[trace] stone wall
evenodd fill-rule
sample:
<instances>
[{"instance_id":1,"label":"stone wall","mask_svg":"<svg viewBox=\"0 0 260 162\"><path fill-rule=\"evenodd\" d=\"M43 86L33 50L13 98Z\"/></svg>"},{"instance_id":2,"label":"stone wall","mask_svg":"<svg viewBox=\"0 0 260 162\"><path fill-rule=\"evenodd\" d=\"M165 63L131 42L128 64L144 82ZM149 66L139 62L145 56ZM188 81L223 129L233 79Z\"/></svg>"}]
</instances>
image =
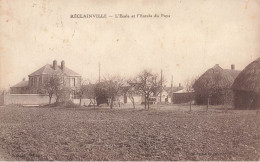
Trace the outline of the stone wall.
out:
<instances>
[{"instance_id":1,"label":"stone wall","mask_svg":"<svg viewBox=\"0 0 260 162\"><path fill-rule=\"evenodd\" d=\"M12 104L23 105L44 105L49 103L49 97L47 95L35 94L7 94L5 93L0 95L0 105L8 105ZM56 101L54 100L56 99L52 98L52 103Z\"/></svg>"}]
</instances>

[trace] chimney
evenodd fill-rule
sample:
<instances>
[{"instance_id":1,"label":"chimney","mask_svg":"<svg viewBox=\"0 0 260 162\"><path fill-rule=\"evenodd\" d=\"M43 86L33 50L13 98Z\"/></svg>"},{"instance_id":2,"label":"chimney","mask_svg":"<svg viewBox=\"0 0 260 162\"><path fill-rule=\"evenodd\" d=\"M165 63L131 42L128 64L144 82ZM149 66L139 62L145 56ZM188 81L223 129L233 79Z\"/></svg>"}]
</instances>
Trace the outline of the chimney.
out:
<instances>
[{"instance_id":1,"label":"chimney","mask_svg":"<svg viewBox=\"0 0 260 162\"><path fill-rule=\"evenodd\" d=\"M53 67L55 71L57 68L57 61L55 59L53 62Z\"/></svg>"},{"instance_id":2,"label":"chimney","mask_svg":"<svg viewBox=\"0 0 260 162\"><path fill-rule=\"evenodd\" d=\"M233 63L231 66L231 70L235 70L235 65Z\"/></svg>"},{"instance_id":3,"label":"chimney","mask_svg":"<svg viewBox=\"0 0 260 162\"><path fill-rule=\"evenodd\" d=\"M64 70L65 70L65 61L62 61L61 64L61 69Z\"/></svg>"},{"instance_id":4,"label":"chimney","mask_svg":"<svg viewBox=\"0 0 260 162\"><path fill-rule=\"evenodd\" d=\"M181 83L179 83L179 87L181 87Z\"/></svg>"}]
</instances>

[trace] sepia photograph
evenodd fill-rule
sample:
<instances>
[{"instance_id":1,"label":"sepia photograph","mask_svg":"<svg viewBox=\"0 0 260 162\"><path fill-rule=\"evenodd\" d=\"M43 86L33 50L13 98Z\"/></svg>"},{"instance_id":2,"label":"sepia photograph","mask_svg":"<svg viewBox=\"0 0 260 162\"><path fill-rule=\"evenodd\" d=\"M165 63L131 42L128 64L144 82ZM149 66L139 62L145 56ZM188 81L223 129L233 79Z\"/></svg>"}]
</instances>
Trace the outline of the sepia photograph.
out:
<instances>
[{"instance_id":1,"label":"sepia photograph","mask_svg":"<svg viewBox=\"0 0 260 162\"><path fill-rule=\"evenodd\" d=\"M260 0L72 0L0 0L0 161L260 161L260 156Z\"/></svg>"}]
</instances>

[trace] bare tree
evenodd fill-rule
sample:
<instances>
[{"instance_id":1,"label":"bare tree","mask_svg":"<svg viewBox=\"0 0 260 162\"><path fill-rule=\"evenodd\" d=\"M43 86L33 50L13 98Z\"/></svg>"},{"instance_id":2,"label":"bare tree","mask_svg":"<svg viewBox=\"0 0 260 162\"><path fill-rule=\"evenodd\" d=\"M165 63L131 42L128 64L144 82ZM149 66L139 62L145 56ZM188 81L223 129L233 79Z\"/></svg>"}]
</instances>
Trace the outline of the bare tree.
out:
<instances>
[{"instance_id":1,"label":"bare tree","mask_svg":"<svg viewBox=\"0 0 260 162\"><path fill-rule=\"evenodd\" d=\"M72 90L70 87L66 86L65 79L64 81L64 77L61 73L60 75L51 75L53 76L46 78L48 79L44 84L41 90L41 93L45 93L48 94L49 98L49 104L51 104L51 101L54 96L56 99L55 103L64 102L66 103L70 98L70 97Z\"/></svg>"},{"instance_id":2,"label":"bare tree","mask_svg":"<svg viewBox=\"0 0 260 162\"><path fill-rule=\"evenodd\" d=\"M86 95L87 89L87 81L85 80L81 80L81 85L76 89L76 93L80 101L79 104L81 107L82 100L85 95Z\"/></svg>"},{"instance_id":3,"label":"bare tree","mask_svg":"<svg viewBox=\"0 0 260 162\"><path fill-rule=\"evenodd\" d=\"M95 108L96 101L95 103L96 100L95 97L96 99L95 86L97 85L93 84L90 83L86 85L85 88L85 92L84 96L89 99L90 99L90 101L89 105L92 104L93 104L94 108Z\"/></svg>"},{"instance_id":4,"label":"bare tree","mask_svg":"<svg viewBox=\"0 0 260 162\"><path fill-rule=\"evenodd\" d=\"M129 98L132 104L134 109L135 109L135 103L134 96L137 95L138 95L138 91L137 86L134 82L134 81L130 79L127 81L128 85L129 86L124 87L124 95Z\"/></svg>"},{"instance_id":5,"label":"bare tree","mask_svg":"<svg viewBox=\"0 0 260 162\"><path fill-rule=\"evenodd\" d=\"M109 76L105 78L104 77L104 81L105 89L110 100L110 107L112 110L113 106L114 100L116 100L122 92L124 83L124 80L119 76L115 76L111 77Z\"/></svg>"},{"instance_id":6,"label":"bare tree","mask_svg":"<svg viewBox=\"0 0 260 162\"><path fill-rule=\"evenodd\" d=\"M86 89L86 85L82 84L76 89L77 97L78 95L80 102L79 100L79 104L81 107L82 99L84 96L86 90L84 89Z\"/></svg>"},{"instance_id":7,"label":"bare tree","mask_svg":"<svg viewBox=\"0 0 260 162\"><path fill-rule=\"evenodd\" d=\"M48 94L49 98L49 104L51 104L51 101L53 97L57 92L60 89L61 85L61 81L59 76L54 76L54 75L50 77L49 76L47 83L46 81L42 88L41 90L43 94L44 93Z\"/></svg>"},{"instance_id":8,"label":"bare tree","mask_svg":"<svg viewBox=\"0 0 260 162\"><path fill-rule=\"evenodd\" d=\"M193 94L191 92L195 91L193 90L193 86L196 80L196 78L189 78L191 79L187 79L184 83L184 86L186 87L184 87L189 96L188 95L190 102L190 110L191 112L192 102L192 96Z\"/></svg>"},{"instance_id":9,"label":"bare tree","mask_svg":"<svg viewBox=\"0 0 260 162\"><path fill-rule=\"evenodd\" d=\"M145 109L147 108L149 111L149 101L150 97L152 94L156 96L156 95L161 92L159 91L163 88L160 86L164 84L161 84L164 82L163 79L159 78L157 74L153 73L152 72L148 70L144 70L138 75L137 76L134 82L137 89L138 93L144 96L145 100Z\"/></svg>"},{"instance_id":10,"label":"bare tree","mask_svg":"<svg viewBox=\"0 0 260 162\"><path fill-rule=\"evenodd\" d=\"M226 95L223 96L224 93L225 95L225 90L226 91L230 88L232 83L228 79L230 78L226 78L221 75L221 74L216 72L216 74L209 78L203 81L203 83L199 83L198 87L198 92L206 96L207 98L207 112L210 104L215 104L220 102L225 102L223 98L224 96L224 98L228 97ZM222 101L221 100L222 98Z\"/></svg>"},{"instance_id":11,"label":"bare tree","mask_svg":"<svg viewBox=\"0 0 260 162\"><path fill-rule=\"evenodd\" d=\"M65 104L66 105L67 105L67 101L69 101L71 97L72 89L70 87L66 86L65 86L62 84L61 83L60 89L57 90L55 94L56 96L56 102L61 102Z\"/></svg>"}]
</instances>

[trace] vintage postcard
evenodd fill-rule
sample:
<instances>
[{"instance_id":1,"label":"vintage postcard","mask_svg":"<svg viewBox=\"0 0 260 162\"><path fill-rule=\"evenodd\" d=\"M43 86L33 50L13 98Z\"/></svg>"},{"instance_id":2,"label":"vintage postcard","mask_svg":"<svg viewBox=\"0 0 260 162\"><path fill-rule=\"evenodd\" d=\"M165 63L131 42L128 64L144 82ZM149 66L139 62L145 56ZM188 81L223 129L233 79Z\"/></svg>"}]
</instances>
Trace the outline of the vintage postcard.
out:
<instances>
[{"instance_id":1,"label":"vintage postcard","mask_svg":"<svg viewBox=\"0 0 260 162\"><path fill-rule=\"evenodd\" d=\"M39 161L190 161L256 161L260 160L260 13L260 0L72 0L0 0L0 161Z\"/></svg>"}]
</instances>

